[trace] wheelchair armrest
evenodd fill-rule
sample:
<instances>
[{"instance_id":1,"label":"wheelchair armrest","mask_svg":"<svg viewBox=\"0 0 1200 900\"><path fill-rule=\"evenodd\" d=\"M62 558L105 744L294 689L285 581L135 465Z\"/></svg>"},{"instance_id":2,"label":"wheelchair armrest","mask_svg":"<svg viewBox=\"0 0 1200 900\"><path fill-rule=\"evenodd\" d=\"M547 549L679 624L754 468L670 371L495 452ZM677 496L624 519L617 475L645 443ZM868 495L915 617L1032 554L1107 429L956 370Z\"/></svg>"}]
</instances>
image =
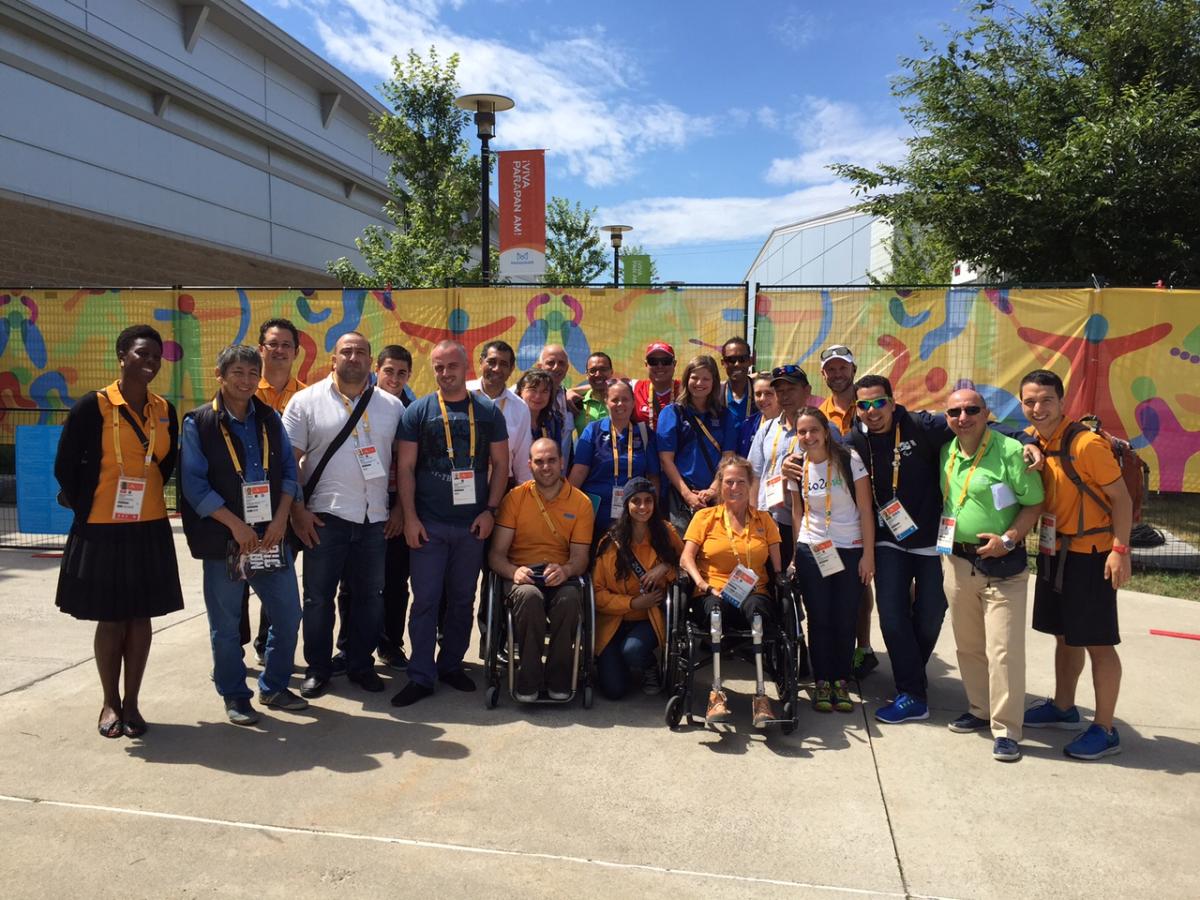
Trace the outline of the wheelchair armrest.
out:
<instances>
[{"instance_id":1,"label":"wheelchair armrest","mask_svg":"<svg viewBox=\"0 0 1200 900\"><path fill-rule=\"evenodd\" d=\"M674 584L684 595L690 595L693 588L693 584L689 575L681 569L680 569L676 578Z\"/></svg>"}]
</instances>

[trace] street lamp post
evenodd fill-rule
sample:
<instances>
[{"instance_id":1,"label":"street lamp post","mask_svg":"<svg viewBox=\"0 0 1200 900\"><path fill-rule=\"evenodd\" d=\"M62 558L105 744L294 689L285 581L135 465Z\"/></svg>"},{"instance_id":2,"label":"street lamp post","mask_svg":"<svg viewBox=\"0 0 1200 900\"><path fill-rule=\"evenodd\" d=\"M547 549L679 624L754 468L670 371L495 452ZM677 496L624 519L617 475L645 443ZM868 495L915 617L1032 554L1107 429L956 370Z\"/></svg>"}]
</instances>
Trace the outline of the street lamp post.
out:
<instances>
[{"instance_id":1,"label":"street lamp post","mask_svg":"<svg viewBox=\"0 0 1200 900\"><path fill-rule=\"evenodd\" d=\"M602 226L600 230L610 234L613 251L613 284L614 288L619 287L619 259L623 233L627 232L632 230L632 226L624 225L611 225L607 226Z\"/></svg>"},{"instance_id":2,"label":"street lamp post","mask_svg":"<svg viewBox=\"0 0 1200 900\"><path fill-rule=\"evenodd\" d=\"M485 285L490 285L490 161L489 140L495 136L495 113L512 109L516 104L511 98L496 94L466 94L454 100L457 107L474 112L474 119L477 129L477 135L481 142L481 268L482 280Z\"/></svg>"}]
</instances>

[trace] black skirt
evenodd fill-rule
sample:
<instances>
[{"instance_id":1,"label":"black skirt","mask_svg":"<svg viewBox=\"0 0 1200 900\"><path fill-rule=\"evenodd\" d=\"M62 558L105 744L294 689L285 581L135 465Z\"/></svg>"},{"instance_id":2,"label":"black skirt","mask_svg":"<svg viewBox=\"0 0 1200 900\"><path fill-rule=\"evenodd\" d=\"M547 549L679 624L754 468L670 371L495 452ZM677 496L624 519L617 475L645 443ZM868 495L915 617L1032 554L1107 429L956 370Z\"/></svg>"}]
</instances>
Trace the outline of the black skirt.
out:
<instances>
[{"instance_id":1,"label":"black skirt","mask_svg":"<svg viewBox=\"0 0 1200 900\"><path fill-rule=\"evenodd\" d=\"M74 524L68 537L63 555L55 601L60 610L82 620L114 622L165 615L184 608L172 530L166 518L126 524Z\"/></svg>"}]
</instances>

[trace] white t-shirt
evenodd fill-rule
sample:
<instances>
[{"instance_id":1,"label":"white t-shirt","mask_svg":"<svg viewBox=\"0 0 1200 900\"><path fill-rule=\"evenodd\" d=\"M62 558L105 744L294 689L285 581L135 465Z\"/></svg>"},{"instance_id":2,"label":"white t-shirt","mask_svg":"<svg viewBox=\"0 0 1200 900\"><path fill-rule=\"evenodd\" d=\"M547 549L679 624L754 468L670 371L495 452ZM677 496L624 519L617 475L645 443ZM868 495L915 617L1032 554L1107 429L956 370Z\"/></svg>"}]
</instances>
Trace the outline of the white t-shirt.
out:
<instances>
[{"instance_id":1,"label":"white t-shirt","mask_svg":"<svg viewBox=\"0 0 1200 900\"><path fill-rule=\"evenodd\" d=\"M532 478L529 462L529 452L532 439L530 412L526 404L511 387L506 387L499 397L492 401L501 409L506 421L510 459L510 470L508 474L516 479L518 485ZM482 391L481 379L474 379L466 383L467 390L471 392Z\"/></svg>"},{"instance_id":2,"label":"white t-shirt","mask_svg":"<svg viewBox=\"0 0 1200 900\"><path fill-rule=\"evenodd\" d=\"M399 399L376 387L363 416L356 427L357 437L352 433L330 459L307 506L311 512L331 514L355 524L384 522L388 517L387 474L391 466L398 425L405 408ZM347 422L350 415L331 375L296 393L288 404L282 417L283 426L294 449L303 453L299 466L299 482L304 485L324 455L326 449ZM384 476L367 480L358 462L355 447L374 444Z\"/></svg>"},{"instance_id":3,"label":"white t-shirt","mask_svg":"<svg viewBox=\"0 0 1200 900\"><path fill-rule=\"evenodd\" d=\"M859 514L853 498L854 484L847 485L839 466L834 462L832 483L829 479L830 459L820 463L809 462L806 468L808 486L806 495L808 504L807 514L802 517L797 542L811 545L830 537L838 548L861 548L863 544ZM851 471L855 480L868 477L865 467L857 453L850 449ZM830 528L827 536L825 514L827 493L832 489ZM799 491L800 487L795 480L788 479L789 491Z\"/></svg>"}]
</instances>

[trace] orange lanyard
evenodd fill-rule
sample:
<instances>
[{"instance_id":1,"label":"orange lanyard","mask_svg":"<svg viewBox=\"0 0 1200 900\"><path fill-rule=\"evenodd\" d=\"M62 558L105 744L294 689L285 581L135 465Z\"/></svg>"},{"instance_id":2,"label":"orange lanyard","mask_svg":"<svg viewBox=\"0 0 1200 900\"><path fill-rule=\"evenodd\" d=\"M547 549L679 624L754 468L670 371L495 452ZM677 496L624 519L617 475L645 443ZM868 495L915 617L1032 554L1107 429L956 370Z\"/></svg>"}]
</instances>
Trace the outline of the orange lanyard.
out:
<instances>
[{"instance_id":1,"label":"orange lanyard","mask_svg":"<svg viewBox=\"0 0 1200 900\"><path fill-rule=\"evenodd\" d=\"M990 440L991 433L989 428L985 433L984 437L974 456L972 463L964 481L958 501L953 511L955 518L961 510L965 502L971 477L983 456ZM948 498L950 483L951 471L954 467L955 460L958 444L957 439L949 454L949 463L945 471L945 484L943 490L943 495Z\"/></svg>"},{"instance_id":2,"label":"orange lanyard","mask_svg":"<svg viewBox=\"0 0 1200 900\"><path fill-rule=\"evenodd\" d=\"M895 430L892 465L892 498L896 497L898 493L898 489L899 471L901 459L900 446L900 431L898 423ZM873 460L873 453L870 447L869 435L867 440L868 448L867 458L870 469L870 478L873 486L875 482Z\"/></svg>"},{"instance_id":3,"label":"orange lanyard","mask_svg":"<svg viewBox=\"0 0 1200 900\"><path fill-rule=\"evenodd\" d=\"M217 397L214 397L212 404L213 411L218 413L218 423L229 453L230 458L237 474L241 480L245 482L244 470L239 461L226 424L219 416L220 408ZM265 479L268 474L269 448L268 437L265 423L259 423L261 427L262 467Z\"/></svg>"},{"instance_id":4,"label":"orange lanyard","mask_svg":"<svg viewBox=\"0 0 1200 900\"><path fill-rule=\"evenodd\" d=\"M786 425L782 412L777 419L778 425L773 443L767 472L773 474L775 469L776 462L778 461L777 454L780 437ZM798 444L798 434L792 436L790 446L785 448L785 456L790 455L794 453Z\"/></svg>"},{"instance_id":5,"label":"orange lanyard","mask_svg":"<svg viewBox=\"0 0 1200 900\"><path fill-rule=\"evenodd\" d=\"M695 421L705 436L719 454L723 451L719 442L714 438L712 434L705 425L702 419L702 415L696 415Z\"/></svg>"},{"instance_id":6,"label":"orange lanyard","mask_svg":"<svg viewBox=\"0 0 1200 900\"><path fill-rule=\"evenodd\" d=\"M368 411L364 409L361 419L364 431L369 443L370 441L370 435L369 416ZM338 389L338 394L349 416L353 416L353 408L351 402ZM357 424L352 432L356 447L360 445Z\"/></svg>"},{"instance_id":7,"label":"orange lanyard","mask_svg":"<svg viewBox=\"0 0 1200 900\"><path fill-rule=\"evenodd\" d=\"M149 416L150 430L145 454L142 479L147 478L150 465L153 460L153 456L156 443L157 419L154 413L154 406L153 401L148 395L148 402L151 408L151 412ZM112 404L112 416L114 452L121 475L125 477L120 431L120 417L118 411L118 404Z\"/></svg>"},{"instance_id":8,"label":"orange lanyard","mask_svg":"<svg viewBox=\"0 0 1200 900\"><path fill-rule=\"evenodd\" d=\"M610 418L610 433L612 446L614 486L618 484L619 477L619 447L617 431L612 427ZM633 429L631 423L627 427L627 470L626 481L633 477Z\"/></svg>"},{"instance_id":9,"label":"orange lanyard","mask_svg":"<svg viewBox=\"0 0 1200 900\"><path fill-rule=\"evenodd\" d=\"M548 513L545 504L542 499L538 486L535 484L531 486L531 491L537 503L540 512L554 536L562 540L569 546L570 542L560 534L553 520ZM564 481L559 491L571 491L571 486Z\"/></svg>"},{"instance_id":10,"label":"orange lanyard","mask_svg":"<svg viewBox=\"0 0 1200 900\"><path fill-rule=\"evenodd\" d=\"M830 476L832 457L830 456L825 460L826 467L825 516L825 529L824 536L829 537L832 503L832 480ZM806 454L802 472L802 483L801 487L805 510L804 526L806 530L811 530L809 524L809 516L810 506L808 499L809 482L808 477L809 459Z\"/></svg>"},{"instance_id":11,"label":"orange lanyard","mask_svg":"<svg viewBox=\"0 0 1200 900\"><path fill-rule=\"evenodd\" d=\"M437 396L443 424L447 450L447 454L450 460L452 469L454 469L456 460L448 411L442 393L438 391ZM468 408L468 419L469 427L468 448L469 454L466 468L472 468L477 449L476 444L476 423L473 403L469 393L467 398Z\"/></svg>"},{"instance_id":12,"label":"orange lanyard","mask_svg":"<svg viewBox=\"0 0 1200 900\"><path fill-rule=\"evenodd\" d=\"M736 563L741 565L740 555L738 553L735 541L735 534L732 528L727 507L722 506L723 523ZM746 518L743 532L746 544L747 568L753 569L752 559L751 526L751 521L754 511L747 509Z\"/></svg>"}]
</instances>

